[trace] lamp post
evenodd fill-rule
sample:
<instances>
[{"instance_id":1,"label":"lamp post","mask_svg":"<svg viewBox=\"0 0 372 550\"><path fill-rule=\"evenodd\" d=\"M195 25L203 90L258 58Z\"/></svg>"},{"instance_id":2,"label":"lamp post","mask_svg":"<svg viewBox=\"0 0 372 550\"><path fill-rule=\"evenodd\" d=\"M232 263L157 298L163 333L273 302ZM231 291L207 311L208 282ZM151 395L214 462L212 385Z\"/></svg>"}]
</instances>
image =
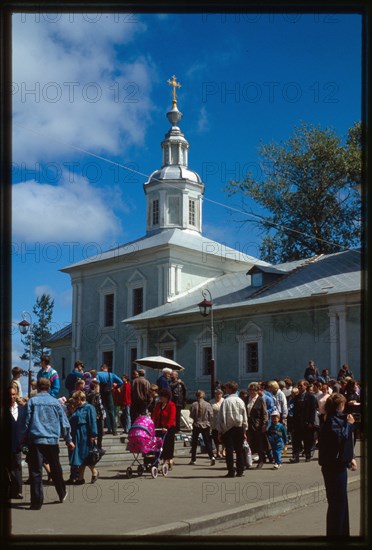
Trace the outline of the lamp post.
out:
<instances>
[{"instance_id":1,"label":"lamp post","mask_svg":"<svg viewBox=\"0 0 372 550\"><path fill-rule=\"evenodd\" d=\"M215 371L214 348L214 334L213 311L213 303L211 294L208 289L202 290L203 301L198 304L201 315L204 317L211 315L211 357L210 362L211 384L211 398L213 398L215 386ZM207 295L210 298L207 301Z\"/></svg>"},{"instance_id":2,"label":"lamp post","mask_svg":"<svg viewBox=\"0 0 372 550\"><path fill-rule=\"evenodd\" d=\"M28 397L30 397L31 390L32 370L32 338L33 332L32 317L30 313L23 311L22 316L23 320L19 323L18 322L19 329L22 335L27 335L28 331L30 335L29 350L29 358L28 381ZM26 321L25 316L29 316L30 322Z\"/></svg>"}]
</instances>

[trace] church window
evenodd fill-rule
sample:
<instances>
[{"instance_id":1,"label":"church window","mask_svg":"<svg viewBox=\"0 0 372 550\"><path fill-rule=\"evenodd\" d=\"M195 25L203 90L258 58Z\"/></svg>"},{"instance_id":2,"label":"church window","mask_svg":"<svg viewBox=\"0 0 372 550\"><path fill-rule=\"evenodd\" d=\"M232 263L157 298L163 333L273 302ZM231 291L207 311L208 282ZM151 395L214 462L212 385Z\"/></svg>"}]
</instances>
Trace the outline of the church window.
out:
<instances>
[{"instance_id":1,"label":"church window","mask_svg":"<svg viewBox=\"0 0 372 550\"><path fill-rule=\"evenodd\" d=\"M170 195L169 197L168 195L168 223L173 225L177 225L180 224L180 201L179 197L174 195Z\"/></svg>"},{"instance_id":2,"label":"church window","mask_svg":"<svg viewBox=\"0 0 372 550\"><path fill-rule=\"evenodd\" d=\"M256 373L259 371L258 358L258 346L257 342L251 342L246 344L246 372L249 373Z\"/></svg>"},{"instance_id":3,"label":"church window","mask_svg":"<svg viewBox=\"0 0 372 550\"><path fill-rule=\"evenodd\" d=\"M158 225L159 223L159 199L155 199L152 203L152 225Z\"/></svg>"},{"instance_id":4,"label":"church window","mask_svg":"<svg viewBox=\"0 0 372 550\"><path fill-rule=\"evenodd\" d=\"M133 291L133 315L137 315L143 312L143 288L141 287L139 288L134 288Z\"/></svg>"},{"instance_id":5,"label":"church window","mask_svg":"<svg viewBox=\"0 0 372 550\"><path fill-rule=\"evenodd\" d=\"M102 354L102 362L107 365L110 372L112 372L113 364L113 351L109 350L111 351L103 351Z\"/></svg>"},{"instance_id":6,"label":"church window","mask_svg":"<svg viewBox=\"0 0 372 550\"><path fill-rule=\"evenodd\" d=\"M195 226L196 225L195 220L195 200L191 200L190 198L189 203L189 224L193 226Z\"/></svg>"},{"instance_id":7,"label":"church window","mask_svg":"<svg viewBox=\"0 0 372 550\"><path fill-rule=\"evenodd\" d=\"M105 294L104 299L104 326L106 327L113 326L114 322L114 294Z\"/></svg>"},{"instance_id":8,"label":"church window","mask_svg":"<svg viewBox=\"0 0 372 550\"><path fill-rule=\"evenodd\" d=\"M131 347L130 350L130 357L131 371L136 370L137 366L135 363L135 362L137 358L137 347Z\"/></svg>"},{"instance_id":9,"label":"church window","mask_svg":"<svg viewBox=\"0 0 372 550\"><path fill-rule=\"evenodd\" d=\"M173 360L174 358L174 350L172 349L164 349L162 355L167 358Z\"/></svg>"},{"instance_id":10,"label":"church window","mask_svg":"<svg viewBox=\"0 0 372 550\"><path fill-rule=\"evenodd\" d=\"M203 331L200 333L195 341L196 349L196 370L197 376L203 378L207 379L211 374L211 369L212 357L215 365L215 373L217 373L217 356L215 352L218 345L216 332L214 335L214 341L213 339L214 348L214 353L212 353L211 328L206 326Z\"/></svg>"},{"instance_id":11,"label":"church window","mask_svg":"<svg viewBox=\"0 0 372 550\"><path fill-rule=\"evenodd\" d=\"M203 347L202 352L202 375L210 375L211 373L211 366L212 352L212 348L210 347Z\"/></svg>"},{"instance_id":12,"label":"church window","mask_svg":"<svg viewBox=\"0 0 372 550\"><path fill-rule=\"evenodd\" d=\"M175 337L167 330L160 338L157 346L158 350L158 354L169 359L174 360L176 359L176 355L177 341Z\"/></svg>"},{"instance_id":13,"label":"church window","mask_svg":"<svg viewBox=\"0 0 372 550\"><path fill-rule=\"evenodd\" d=\"M242 379L251 380L258 375L262 374L263 362L263 331L259 326L252 322L248 322L237 338L239 349L239 374Z\"/></svg>"}]
</instances>

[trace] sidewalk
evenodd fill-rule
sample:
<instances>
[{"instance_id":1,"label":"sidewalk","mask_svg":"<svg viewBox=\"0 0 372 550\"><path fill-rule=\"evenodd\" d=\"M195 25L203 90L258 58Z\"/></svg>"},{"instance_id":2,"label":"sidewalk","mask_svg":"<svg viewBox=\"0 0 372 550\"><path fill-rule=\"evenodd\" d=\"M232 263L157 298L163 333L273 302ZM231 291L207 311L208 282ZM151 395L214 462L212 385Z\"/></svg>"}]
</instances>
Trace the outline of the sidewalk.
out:
<instances>
[{"instance_id":1,"label":"sidewalk","mask_svg":"<svg viewBox=\"0 0 372 550\"><path fill-rule=\"evenodd\" d=\"M309 463L289 464L290 454L285 455L282 469L273 470L271 465L265 464L263 468L246 470L243 478L225 478L226 470L224 461L217 460L215 466L210 466L207 455L198 455L196 465L189 465L189 448L185 448L185 455L176 457L174 469L164 478L161 474L154 480L148 472L139 478L135 472L131 479L126 478L126 468L111 466L99 467L100 475L96 484L90 484L90 470L85 471L86 484L81 486L68 486L69 493L65 503L59 504L54 486L45 486L45 500L41 511L28 510L30 500L29 485L24 486L24 500L11 502L12 535L81 535L91 537L96 535L128 537L170 535L210 535L224 527L232 527L325 500L323 481L316 453L313 460ZM360 471L349 473L349 491L360 486ZM356 448L357 461L361 465L359 441Z\"/></svg>"}]
</instances>

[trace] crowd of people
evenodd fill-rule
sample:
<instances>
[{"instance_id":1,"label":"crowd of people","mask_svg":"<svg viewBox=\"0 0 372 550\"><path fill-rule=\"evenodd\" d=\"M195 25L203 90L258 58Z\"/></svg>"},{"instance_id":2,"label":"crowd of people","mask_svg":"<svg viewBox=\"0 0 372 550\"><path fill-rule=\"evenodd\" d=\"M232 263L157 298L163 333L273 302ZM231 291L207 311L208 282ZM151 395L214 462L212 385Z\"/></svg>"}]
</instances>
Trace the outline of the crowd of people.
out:
<instances>
[{"instance_id":1,"label":"crowd of people","mask_svg":"<svg viewBox=\"0 0 372 550\"><path fill-rule=\"evenodd\" d=\"M354 378L348 365L343 365L336 379L331 379L326 368L319 372L311 359L302 379L296 383L290 378L251 382L246 389L239 389L237 382L216 383L213 399L207 402L204 390L198 390L189 408L192 425L190 465L195 465L198 445L202 439L212 467L218 458L225 461L227 469L226 477L242 477L246 469L252 468L255 460L258 470L268 463L275 470L281 468L288 443L292 444L291 464L297 463L304 457L305 462L310 462L317 447L328 498L327 535L348 532L348 519L346 485L347 468L356 468L353 450L356 438L361 429L361 385ZM10 498L22 498L22 449L26 453L31 491L31 510L40 509L43 503L42 471L44 466L56 489L60 502L66 498L66 484L84 485L86 466L91 470L91 483L95 483L99 476L94 455L102 456L105 452L103 445L104 433L118 434L118 425L126 435L139 415L150 415L156 427L165 434L162 458L171 470L174 464L175 434L181 430L181 411L185 409L187 401L187 390L177 371L164 368L156 383L151 385L142 368L133 372L131 381L126 373L119 377L104 364L98 370L84 371L83 361L76 361L73 370L65 379L65 386L70 396L58 398L60 384L58 373L51 367L49 356L42 356L35 387L29 398L24 398L19 380L21 369L15 366L9 390L11 426L11 455L8 467ZM69 451L70 477L65 483L59 460L59 438L64 438Z\"/></svg>"}]
</instances>

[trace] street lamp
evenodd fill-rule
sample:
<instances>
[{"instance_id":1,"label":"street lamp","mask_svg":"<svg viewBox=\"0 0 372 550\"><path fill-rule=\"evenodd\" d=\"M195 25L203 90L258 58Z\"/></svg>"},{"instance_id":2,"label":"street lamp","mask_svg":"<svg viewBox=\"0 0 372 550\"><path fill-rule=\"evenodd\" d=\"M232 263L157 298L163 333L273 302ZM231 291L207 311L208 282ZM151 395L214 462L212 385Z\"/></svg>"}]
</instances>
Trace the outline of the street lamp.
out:
<instances>
[{"instance_id":1,"label":"street lamp","mask_svg":"<svg viewBox=\"0 0 372 550\"><path fill-rule=\"evenodd\" d=\"M33 332L32 317L30 313L23 311L22 316L23 320L18 324L21 335L25 335L30 334L29 349L29 359L28 380L28 397L30 397L31 391L32 369L32 340ZM25 317L28 315L31 322L26 321Z\"/></svg>"},{"instance_id":2,"label":"street lamp","mask_svg":"<svg viewBox=\"0 0 372 550\"><path fill-rule=\"evenodd\" d=\"M211 294L208 289L202 290L203 301L198 304L200 312L200 314L204 317L211 315L211 357L210 361L211 383L211 399L214 395L215 385L215 371L214 348L214 335L213 312L213 303ZM207 300L207 296L209 296L209 300Z\"/></svg>"}]
</instances>

